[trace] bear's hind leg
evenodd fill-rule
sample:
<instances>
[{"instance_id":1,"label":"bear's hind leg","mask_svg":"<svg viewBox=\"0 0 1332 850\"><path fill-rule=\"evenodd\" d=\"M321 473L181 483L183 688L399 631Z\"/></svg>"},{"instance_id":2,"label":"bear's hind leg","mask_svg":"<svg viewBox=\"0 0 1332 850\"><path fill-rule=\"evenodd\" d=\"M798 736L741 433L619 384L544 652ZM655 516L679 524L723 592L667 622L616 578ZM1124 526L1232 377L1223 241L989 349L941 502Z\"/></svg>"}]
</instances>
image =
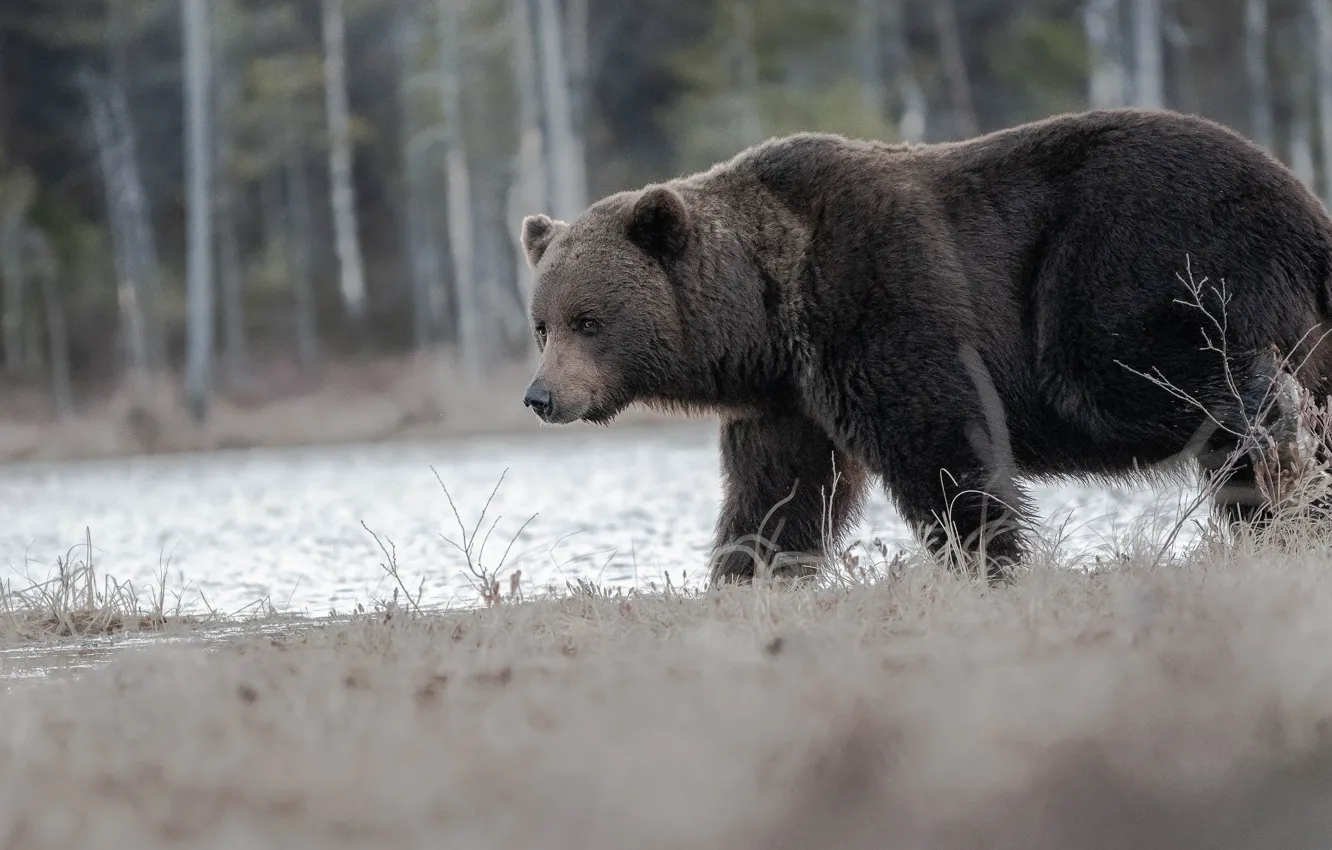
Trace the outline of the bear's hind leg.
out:
<instances>
[{"instance_id":1,"label":"bear's hind leg","mask_svg":"<svg viewBox=\"0 0 1332 850\"><path fill-rule=\"evenodd\" d=\"M942 556L951 568L980 572L992 583L1007 579L1026 554L1026 526L1033 504L1018 482L1004 407L986 366L974 348L962 345L956 361L948 364L939 352L918 352L925 364L903 371L908 375L928 374L933 380L900 387L885 383L883 399L868 411L864 433L872 422L879 437L876 467L903 519L916 528L920 540L933 555ZM933 363L925 358L934 353Z\"/></svg>"},{"instance_id":2,"label":"bear's hind leg","mask_svg":"<svg viewBox=\"0 0 1332 850\"><path fill-rule=\"evenodd\" d=\"M992 583L1007 580L1026 554L1025 526L1030 500L1014 481L999 483L982 461L964 457L964 451L944 454L921 454L896 462L885 478L889 493L903 519L915 528L925 548L952 568L978 572L982 561L985 576ZM937 435L936 439L947 440L946 435Z\"/></svg>"},{"instance_id":3,"label":"bear's hind leg","mask_svg":"<svg viewBox=\"0 0 1332 850\"><path fill-rule=\"evenodd\" d=\"M1248 389L1248 397L1243 400L1246 415L1227 430L1218 432L1199 455L1198 462L1205 481L1216 486L1211 502L1213 513L1233 531L1245 525L1259 530L1270 525L1277 516L1270 499L1309 499L1311 508L1321 515L1327 515L1326 493L1315 489L1297 493L1290 489L1302 476L1319 475L1325 492L1328 475L1327 459L1318 440L1306 427L1301 415L1298 384L1293 376L1263 358ZM1262 473L1266 486L1260 484L1258 474ZM1259 427L1249 431L1249 422Z\"/></svg>"},{"instance_id":4,"label":"bear's hind leg","mask_svg":"<svg viewBox=\"0 0 1332 850\"><path fill-rule=\"evenodd\" d=\"M1251 453L1238 451L1241 442L1235 435L1222 434L1209 441L1198 459L1204 482L1216 487L1211 498L1212 512L1221 523L1233 531L1243 526L1265 527L1271 520L1271 513L1258 485L1255 467Z\"/></svg>"},{"instance_id":5,"label":"bear's hind leg","mask_svg":"<svg viewBox=\"0 0 1332 850\"><path fill-rule=\"evenodd\" d=\"M724 499L715 534L710 582L714 585L724 582L747 582L754 579L759 562L769 565L777 575L808 575L816 572L816 564L825 554L825 546L838 540L857 515L866 485L863 466L836 449L828 435L806 417L798 414L770 414L757 417L726 420L722 426L721 447Z\"/></svg>"}]
</instances>

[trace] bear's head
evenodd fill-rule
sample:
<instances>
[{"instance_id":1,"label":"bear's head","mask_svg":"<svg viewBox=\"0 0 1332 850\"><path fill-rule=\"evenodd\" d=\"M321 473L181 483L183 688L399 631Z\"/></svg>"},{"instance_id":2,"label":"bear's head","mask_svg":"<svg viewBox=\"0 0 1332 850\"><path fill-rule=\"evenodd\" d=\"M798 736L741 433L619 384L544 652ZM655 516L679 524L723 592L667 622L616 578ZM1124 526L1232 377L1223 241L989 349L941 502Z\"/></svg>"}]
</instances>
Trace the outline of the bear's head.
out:
<instances>
[{"instance_id":1,"label":"bear's head","mask_svg":"<svg viewBox=\"0 0 1332 850\"><path fill-rule=\"evenodd\" d=\"M525 217L520 238L535 279L530 311L533 332L541 354L540 365L523 401L546 423L565 424L580 420L605 424L634 401L658 392L670 379L683 336L679 305L677 268L690 247L691 218L682 195L666 185L656 185L637 192L618 193L597 202L569 224L542 214Z\"/></svg>"}]
</instances>

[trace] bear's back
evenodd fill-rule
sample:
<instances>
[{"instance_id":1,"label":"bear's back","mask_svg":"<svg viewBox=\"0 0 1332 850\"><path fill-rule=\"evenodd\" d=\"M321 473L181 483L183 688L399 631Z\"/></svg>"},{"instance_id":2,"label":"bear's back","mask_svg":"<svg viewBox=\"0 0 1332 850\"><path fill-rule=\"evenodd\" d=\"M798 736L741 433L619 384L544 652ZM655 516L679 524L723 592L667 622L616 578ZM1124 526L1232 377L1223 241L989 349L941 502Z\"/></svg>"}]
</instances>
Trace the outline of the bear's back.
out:
<instances>
[{"instance_id":1,"label":"bear's back","mask_svg":"<svg viewBox=\"0 0 1332 850\"><path fill-rule=\"evenodd\" d=\"M1178 191L1242 193L1254 186L1297 195L1305 203L1318 200L1282 163L1236 132L1207 118L1164 110L1114 108L1062 114L959 141L930 143L910 143L850 138L830 133L804 132L776 138L751 147L726 164L726 171L751 173L765 186L790 199L810 201L817 192L840 191L843 184L885 173L946 192L966 183L976 187L1013 185L1030 192L1062 187L1054 181L1076 175L1089 191L1112 191L1115 184L1149 192L1163 190L1162 180Z\"/></svg>"}]
</instances>

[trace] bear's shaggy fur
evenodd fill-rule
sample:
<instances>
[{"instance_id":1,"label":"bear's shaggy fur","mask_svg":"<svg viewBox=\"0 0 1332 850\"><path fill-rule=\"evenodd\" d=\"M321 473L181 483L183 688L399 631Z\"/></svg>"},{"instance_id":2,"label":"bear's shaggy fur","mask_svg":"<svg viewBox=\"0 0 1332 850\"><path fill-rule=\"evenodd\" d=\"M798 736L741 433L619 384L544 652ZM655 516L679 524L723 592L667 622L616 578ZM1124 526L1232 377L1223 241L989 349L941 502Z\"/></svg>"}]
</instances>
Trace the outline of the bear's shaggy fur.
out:
<instances>
[{"instance_id":1,"label":"bear's shaggy fur","mask_svg":"<svg viewBox=\"0 0 1332 850\"><path fill-rule=\"evenodd\" d=\"M716 530L713 580L751 578L758 556L784 555L782 570L808 571L849 525L875 475L929 548L957 556L981 554L993 578L1021 559L1029 505L1018 478L1123 476L1188 457L1210 473L1264 409L1290 418L1289 397L1268 392L1285 361L1319 402L1332 390L1332 341L1325 342L1332 277L1332 223L1320 202L1287 169L1242 137L1208 120L1169 112L1116 109L1053 117L958 143L898 145L808 133L767 141L701 173L606 197L567 224L539 214L525 218L521 240L536 277L530 316L543 359L525 400L546 422L607 422L630 403L719 413L725 495ZM1253 517L1253 464L1241 458L1216 506L1233 521Z\"/></svg>"}]
</instances>

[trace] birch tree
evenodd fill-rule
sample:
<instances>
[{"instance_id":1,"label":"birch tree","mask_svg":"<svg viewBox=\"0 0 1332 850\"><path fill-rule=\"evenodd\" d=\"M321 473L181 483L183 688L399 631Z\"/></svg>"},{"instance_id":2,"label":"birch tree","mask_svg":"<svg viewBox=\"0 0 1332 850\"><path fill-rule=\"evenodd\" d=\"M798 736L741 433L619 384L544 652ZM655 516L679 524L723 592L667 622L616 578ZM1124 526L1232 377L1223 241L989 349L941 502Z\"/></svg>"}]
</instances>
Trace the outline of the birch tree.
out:
<instances>
[{"instance_id":1,"label":"birch tree","mask_svg":"<svg viewBox=\"0 0 1332 850\"><path fill-rule=\"evenodd\" d=\"M35 177L25 169L16 169L7 175L0 175L0 275L4 284L3 314L0 324L0 333L3 337L4 372L12 376L19 372L23 361L24 347L23 343L26 272L24 265L24 238L28 225L29 210L34 200L37 187Z\"/></svg>"},{"instance_id":2,"label":"birch tree","mask_svg":"<svg viewBox=\"0 0 1332 850\"><path fill-rule=\"evenodd\" d=\"M1244 65L1248 88L1250 123L1250 135L1253 141L1269 151L1273 150L1273 110L1269 79L1267 44L1269 19L1266 0L1245 0L1244 29Z\"/></svg>"},{"instance_id":3,"label":"birch tree","mask_svg":"<svg viewBox=\"0 0 1332 850\"><path fill-rule=\"evenodd\" d=\"M108 91L111 116L121 140L119 147L120 173L124 175L121 183L126 210L129 246L135 257L136 278L139 282L147 355L146 363L150 371L159 371L166 366L166 356L160 280L161 266L147 195L137 159L137 138L124 87L114 80Z\"/></svg>"},{"instance_id":4,"label":"birch tree","mask_svg":"<svg viewBox=\"0 0 1332 850\"><path fill-rule=\"evenodd\" d=\"M1174 92L1175 108L1187 112L1197 112L1201 110L1195 58L1195 48L1203 40L1184 23L1176 3L1166 15L1168 22L1165 28L1165 38L1170 51L1169 58L1171 66L1175 69L1174 80Z\"/></svg>"},{"instance_id":5,"label":"birch tree","mask_svg":"<svg viewBox=\"0 0 1332 850\"><path fill-rule=\"evenodd\" d=\"M401 205L404 210L403 242L405 257L412 280L414 343L419 350L433 344L441 320L444 285L442 277L441 261L434 236L436 231L429 188L429 167L426 144L435 137L427 131L417 131L412 96L415 79L414 60L420 45L419 26L413 2L398 0L394 12L394 30L395 50L399 63L398 83L399 111L403 144L400 185Z\"/></svg>"},{"instance_id":6,"label":"birch tree","mask_svg":"<svg viewBox=\"0 0 1332 850\"><path fill-rule=\"evenodd\" d=\"M146 272L142 268L145 261L142 251L135 249L136 240L131 220L140 208L129 199L136 193L133 187L141 182L133 157L127 154L128 142L118 133L106 92L107 86L85 68L78 76L88 107L106 205L105 209L117 282L117 299L119 307L122 344L126 368L134 380L150 371L150 355L143 308Z\"/></svg>"},{"instance_id":7,"label":"birch tree","mask_svg":"<svg viewBox=\"0 0 1332 850\"><path fill-rule=\"evenodd\" d=\"M867 113L893 121L900 136L909 141L922 141L925 131L925 97L913 68L905 31L903 0L858 0L854 28L856 59L861 88L861 100ZM889 82L897 106L895 111L890 109Z\"/></svg>"},{"instance_id":8,"label":"birch tree","mask_svg":"<svg viewBox=\"0 0 1332 850\"><path fill-rule=\"evenodd\" d=\"M916 142L924 139L927 127L927 101L918 77L914 69L909 46L906 36L905 11L905 0L886 0L886 6L881 7L886 14L886 34L884 42L887 51L885 59L891 70L895 91L899 105L896 120L899 132L905 140Z\"/></svg>"},{"instance_id":9,"label":"birch tree","mask_svg":"<svg viewBox=\"0 0 1332 850\"><path fill-rule=\"evenodd\" d=\"M352 145L350 111L345 68L345 26L343 0L322 0L322 34L323 40L326 106L330 141L328 150L331 203L335 232L335 248L340 268L340 286L344 304L350 316L359 320L364 314L365 288L364 270L359 238L355 194L352 176Z\"/></svg>"},{"instance_id":10,"label":"birch tree","mask_svg":"<svg viewBox=\"0 0 1332 850\"><path fill-rule=\"evenodd\" d=\"M195 422L200 423L206 418L211 386L211 359L213 347L214 298L212 270L212 225L209 99L210 76L208 0L182 0L185 67L185 89L188 215L188 273L187 296L188 300L186 390L187 405Z\"/></svg>"},{"instance_id":11,"label":"birch tree","mask_svg":"<svg viewBox=\"0 0 1332 850\"><path fill-rule=\"evenodd\" d=\"M56 256L46 235L37 227L28 227L25 234L24 247L27 267L31 268L31 278L36 284L36 290L41 299L45 319L52 397L58 418L65 419L73 415L74 408L66 317L58 286L60 271Z\"/></svg>"},{"instance_id":12,"label":"birch tree","mask_svg":"<svg viewBox=\"0 0 1332 850\"><path fill-rule=\"evenodd\" d=\"M464 376L470 380L478 377L480 369L480 346L478 314L480 302L476 295L474 240L472 228L472 200L470 174L464 143L460 86L459 32L461 21L457 0L436 0L438 42L440 95L443 114L443 139L447 184L447 200L448 230L457 312L458 342Z\"/></svg>"},{"instance_id":13,"label":"birch tree","mask_svg":"<svg viewBox=\"0 0 1332 850\"><path fill-rule=\"evenodd\" d=\"M1315 57L1316 79L1315 84L1321 153L1323 184L1322 193L1325 205L1332 206L1332 0L1310 0L1314 27L1314 45L1312 51Z\"/></svg>"},{"instance_id":14,"label":"birch tree","mask_svg":"<svg viewBox=\"0 0 1332 850\"><path fill-rule=\"evenodd\" d=\"M322 52L304 47L298 33L291 38L297 43L278 53L253 57L246 63L247 75L244 126L258 157L246 171L265 188L262 193L267 258L288 269L292 304L289 329L300 365L310 367L319 357L314 278L314 211L317 201L311 187L309 158L322 155L327 141Z\"/></svg>"},{"instance_id":15,"label":"birch tree","mask_svg":"<svg viewBox=\"0 0 1332 850\"><path fill-rule=\"evenodd\" d=\"M244 304L245 273L242 267L242 259L236 219L240 213L235 189L225 186L227 178L219 167L216 182L224 184L216 193L216 208L213 215L217 225L217 260L222 332L222 358L226 380L235 385L244 379L248 363L248 340Z\"/></svg>"},{"instance_id":16,"label":"birch tree","mask_svg":"<svg viewBox=\"0 0 1332 850\"><path fill-rule=\"evenodd\" d=\"M106 21L104 26L107 73L99 88L105 128L101 135L107 139L115 159L114 171L121 215L124 215L122 249L128 253L133 276L136 306L143 329L144 360L141 367L149 372L158 372L166 366L166 349L160 278L162 270L148 197L138 157L140 145L135 120L129 105L130 59L137 39L171 8L170 4L153 0L108 0Z\"/></svg>"},{"instance_id":17,"label":"birch tree","mask_svg":"<svg viewBox=\"0 0 1332 850\"><path fill-rule=\"evenodd\" d=\"M308 368L318 359L319 351L313 282L311 200L305 161L301 156L294 125L296 119L290 118L286 123L283 170L288 222L289 226L287 243L291 252L293 275L293 330L298 361Z\"/></svg>"},{"instance_id":18,"label":"birch tree","mask_svg":"<svg viewBox=\"0 0 1332 850\"><path fill-rule=\"evenodd\" d=\"M1317 191L1313 135L1312 104L1314 65L1313 49L1316 45L1310 31L1308 9L1303 7L1279 32L1281 53L1295 60L1289 63L1290 115L1287 137L1290 167L1294 174L1312 190Z\"/></svg>"},{"instance_id":19,"label":"birch tree","mask_svg":"<svg viewBox=\"0 0 1332 850\"><path fill-rule=\"evenodd\" d=\"M566 29L568 49L568 68L571 97L571 116L576 154L579 162L585 163L586 151L588 111L591 97L590 0L567 0L566 5L568 23Z\"/></svg>"},{"instance_id":20,"label":"birch tree","mask_svg":"<svg viewBox=\"0 0 1332 850\"><path fill-rule=\"evenodd\" d=\"M962 39L954 0L934 0L933 7L934 20L939 42L957 134L966 137L975 136L979 131L979 123L971 94L971 85L965 62Z\"/></svg>"},{"instance_id":21,"label":"birch tree","mask_svg":"<svg viewBox=\"0 0 1332 850\"><path fill-rule=\"evenodd\" d=\"M510 187L507 234L515 259L514 268L518 277L517 289L522 299L524 312L531 301L534 280L521 245L521 222L526 215L550 208L545 188L544 142L541 126L538 76L536 71L529 0L508 0L508 20L512 35L513 76L518 100L518 141L513 181ZM539 359L539 351L529 333L528 357L532 360Z\"/></svg>"},{"instance_id":22,"label":"birch tree","mask_svg":"<svg viewBox=\"0 0 1332 850\"><path fill-rule=\"evenodd\" d=\"M1133 19L1135 66L1133 85L1134 100L1137 106L1148 109L1159 109L1165 107L1165 95L1163 57L1163 27L1161 0L1134 0Z\"/></svg>"},{"instance_id":23,"label":"birch tree","mask_svg":"<svg viewBox=\"0 0 1332 850\"><path fill-rule=\"evenodd\" d=\"M1083 9L1083 25L1089 48L1090 58L1088 100L1091 108L1105 108L1121 106L1125 103L1125 73L1119 0L1086 0Z\"/></svg>"},{"instance_id":24,"label":"birch tree","mask_svg":"<svg viewBox=\"0 0 1332 850\"><path fill-rule=\"evenodd\" d=\"M735 65L738 69L738 76L736 97L739 103L740 140L742 144L753 144L761 140L763 133L763 123L759 103L760 81L754 5L752 0L736 0L732 8L734 37L732 47Z\"/></svg>"},{"instance_id":25,"label":"birch tree","mask_svg":"<svg viewBox=\"0 0 1332 850\"><path fill-rule=\"evenodd\" d=\"M855 45L863 106L871 114L887 116L881 43L882 0L858 0L855 34Z\"/></svg>"},{"instance_id":26,"label":"birch tree","mask_svg":"<svg viewBox=\"0 0 1332 850\"><path fill-rule=\"evenodd\" d=\"M214 158L214 183L216 187L216 204L213 214L217 223L217 247L222 325L224 370L228 380L234 384L242 379L247 367L248 345L244 306L244 275L237 222L240 213L236 170L237 146L234 116L238 108L240 67L239 46L248 34L243 16L247 13L232 3L212 0L215 25L211 28L221 46L214 54L212 78L216 81L215 121L211 122L215 137L211 147Z\"/></svg>"},{"instance_id":27,"label":"birch tree","mask_svg":"<svg viewBox=\"0 0 1332 850\"><path fill-rule=\"evenodd\" d=\"M549 154L550 195L552 213L557 219L572 220L586 207L586 191L585 162L574 127L570 80L563 50L562 24L556 0L535 0L537 13L535 19L541 65L540 77L543 85L543 102L546 112L547 142Z\"/></svg>"}]
</instances>

